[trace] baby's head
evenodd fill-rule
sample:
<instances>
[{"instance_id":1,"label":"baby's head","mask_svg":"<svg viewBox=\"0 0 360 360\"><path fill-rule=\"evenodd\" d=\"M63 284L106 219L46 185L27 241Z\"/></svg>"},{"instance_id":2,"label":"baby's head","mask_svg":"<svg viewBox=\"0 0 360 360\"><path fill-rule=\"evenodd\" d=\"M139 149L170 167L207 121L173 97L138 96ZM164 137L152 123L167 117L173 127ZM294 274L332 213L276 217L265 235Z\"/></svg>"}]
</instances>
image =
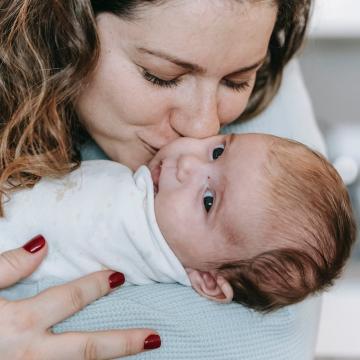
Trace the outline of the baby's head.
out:
<instances>
[{"instance_id":1,"label":"baby's head","mask_svg":"<svg viewBox=\"0 0 360 360\"><path fill-rule=\"evenodd\" d=\"M221 135L204 139L181 138L161 149L149 165L154 182L155 192L155 212L158 224L167 242L186 270L193 288L205 297L222 302L235 301L261 311L269 311L300 301L308 295L327 288L340 273L355 239L355 224L347 191L337 172L325 158L302 144L273 136L258 134Z\"/></svg>"}]
</instances>

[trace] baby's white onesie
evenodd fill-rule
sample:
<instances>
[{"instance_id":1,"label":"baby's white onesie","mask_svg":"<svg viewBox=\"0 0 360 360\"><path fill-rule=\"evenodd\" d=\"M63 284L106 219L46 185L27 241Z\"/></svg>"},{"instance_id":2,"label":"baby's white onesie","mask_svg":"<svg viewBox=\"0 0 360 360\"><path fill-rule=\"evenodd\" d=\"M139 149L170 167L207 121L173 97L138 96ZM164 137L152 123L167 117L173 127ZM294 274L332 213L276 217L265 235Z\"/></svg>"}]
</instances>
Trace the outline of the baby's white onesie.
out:
<instances>
[{"instance_id":1,"label":"baby's white onesie","mask_svg":"<svg viewBox=\"0 0 360 360\"><path fill-rule=\"evenodd\" d=\"M49 243L48 255L40 266L26 281L35 281L46 278L56 278L70 280L91 272L107 268L125 273L127 282L140 285L156 282L176 282L189 286L190 282L183 267L163 237L155 220L153 184L149 169L143 165L134 173L125 166L108 160L82 161L80 168L59 179L44 178L32 189L21 190L10 195L10 200L5 203L5 217L0 219L0 252L20 246L27 240L41 233Z\"/></svg>"}]
</instances>

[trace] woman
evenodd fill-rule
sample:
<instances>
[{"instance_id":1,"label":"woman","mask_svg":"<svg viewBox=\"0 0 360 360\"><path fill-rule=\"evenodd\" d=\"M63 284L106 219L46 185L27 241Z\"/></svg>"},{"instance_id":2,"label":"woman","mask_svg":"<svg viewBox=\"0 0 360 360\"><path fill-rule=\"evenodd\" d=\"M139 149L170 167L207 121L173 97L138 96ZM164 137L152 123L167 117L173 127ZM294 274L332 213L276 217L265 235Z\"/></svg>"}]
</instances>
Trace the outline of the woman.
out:
<instances>
[{"instance_id":1,"label":"woman","mask_svg":"<svg viewBox=\"0 0 360 360\"><path fill-rule=\"evenodd\" d=\"M180 136L203 137L214 135L228 124L253 117L267 106L279 87L284 66L300 46L307 24L310 0L294 1L271 0L263 1L202 1L184 0L162 1L77 1L57 2L7 0L0 11L1 61L0 90L1 120L0 145L1 170L0 187L3 202L6 194L19 188L31 187L43 176L60 176L76 168L82 157L91 137L107 156L134 169L150 160L159 148ZM5 358L110 358L124 356L160 346L160 337L152 330L128 330L94 334L74 333L53 336L49 331L50 327L123 282L122 274L101 271L69 284L52 288L28 300L13 302L1 299L0 354ZM34 239L23 248L2 255L0 262L1 287L5 288L30 274L46 254L46 243L41 236Z\"/></svg>"}]
</instances>

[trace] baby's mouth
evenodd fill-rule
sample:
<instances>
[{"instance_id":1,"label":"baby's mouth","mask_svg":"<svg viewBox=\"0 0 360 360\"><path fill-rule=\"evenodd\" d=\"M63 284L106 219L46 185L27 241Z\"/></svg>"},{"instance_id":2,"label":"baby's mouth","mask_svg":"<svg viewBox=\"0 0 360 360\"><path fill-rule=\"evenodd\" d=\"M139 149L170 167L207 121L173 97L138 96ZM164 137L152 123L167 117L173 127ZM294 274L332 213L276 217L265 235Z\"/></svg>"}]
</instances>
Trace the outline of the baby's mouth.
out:
<instances>
[{"instance_id":1,"label":"baby's mouth","mask_svg":"<svg viewBox=\"0 0 360 360\"><path fill-rule=\"evenodd\" d=\"M159 188L159 181L161 172L162 162L161 160L160 162L151 169L151 175L153 182L154 190L154 194L155 196L158 192Z\"/></svg>"}]
</instances>

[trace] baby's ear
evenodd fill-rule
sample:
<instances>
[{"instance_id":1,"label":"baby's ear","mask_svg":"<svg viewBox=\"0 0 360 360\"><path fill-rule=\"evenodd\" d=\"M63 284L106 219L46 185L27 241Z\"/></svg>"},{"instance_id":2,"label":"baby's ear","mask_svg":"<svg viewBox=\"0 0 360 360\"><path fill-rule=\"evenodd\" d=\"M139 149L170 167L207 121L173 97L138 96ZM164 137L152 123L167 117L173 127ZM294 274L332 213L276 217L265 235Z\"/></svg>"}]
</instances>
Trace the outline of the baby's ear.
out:
<instances>
[{"instance_id":1,"label":"baby's ear","mask_svg":"<svg viewBox=\"0 0 360 360\"><path fill-rule=\"evenodd\" d=\"M185 268L186 271L192 286L200 295L209 299L222 303L230 303L233 298L233 290L230 284L223 276L217 275L215 271L210 271L206 272L192 269L190 268Z\"/></svg>"}]
</instances>

